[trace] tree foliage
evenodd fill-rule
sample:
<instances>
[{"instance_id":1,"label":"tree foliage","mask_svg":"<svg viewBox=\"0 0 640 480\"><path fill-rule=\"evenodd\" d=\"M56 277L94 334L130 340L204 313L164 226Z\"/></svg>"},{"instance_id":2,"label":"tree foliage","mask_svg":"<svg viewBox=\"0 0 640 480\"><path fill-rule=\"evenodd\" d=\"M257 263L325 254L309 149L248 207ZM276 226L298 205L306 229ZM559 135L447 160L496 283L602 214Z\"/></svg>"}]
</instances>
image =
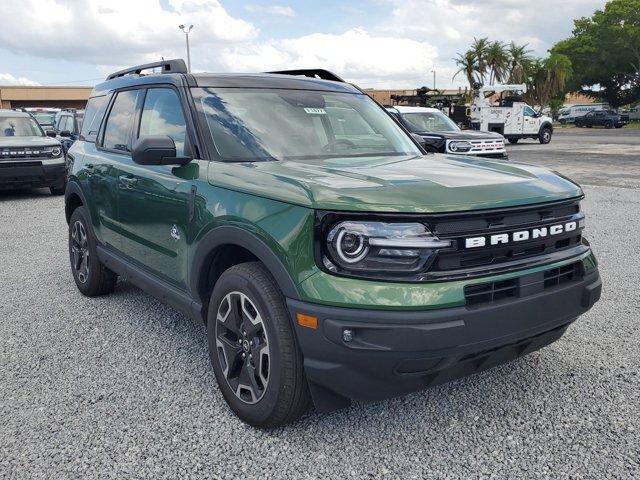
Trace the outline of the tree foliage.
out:
<instances>
[{"instance_id":1,"label":"tree foliage","mask_svg":"<svg viewBox=\"0 0 640 480\"><path fill-rule=\"evenodd\" d=\"M552 53L561 54L569 58L573 66L574 74L567 85L571 91L579 91L608 102L611 106L616 107L640 100L640 0L612 0L601 10L596 11L592 17L575 20L572 37L561 41L553 47Z\"/></svg>"},{"instance_id":2,"label":"tree foliage","mask_svg":"<svg viewBox=\"0 0 640 480\"><path fill-rule=\"evenodd\" d=\"M526 45L518 45L513 42L507 44L497 41L491 41L487 38L474 39L474 41L465 53L459 53L455 59L458 69L454 77L463 73L472 88L477 83L491 85L498 83L523 83L527 85L526 101L534 105L546 106L553 98L562 94L572 73L571 62L567 56L559 54L553 54L545 59L539 59L533 58Z\"/></svg>"}]
</instances>

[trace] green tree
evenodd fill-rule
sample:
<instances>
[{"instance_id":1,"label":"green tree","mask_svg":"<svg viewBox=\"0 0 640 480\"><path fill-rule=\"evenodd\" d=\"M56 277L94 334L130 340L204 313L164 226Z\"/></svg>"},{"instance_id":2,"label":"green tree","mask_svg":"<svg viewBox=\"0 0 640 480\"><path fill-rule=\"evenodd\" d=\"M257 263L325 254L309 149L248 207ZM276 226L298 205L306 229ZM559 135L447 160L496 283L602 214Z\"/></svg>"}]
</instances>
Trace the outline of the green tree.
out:
<instances>
[{"instance_id":1,"label":"green tree","mask_svg":"<svg viewBox=\"0 0 640 480\"><path fill-rule=\"evenodd\" d=\"M488 66L487 61L488 51L490 43L487 37L478 39L474 37L474 41L471 46L470 51L474 53L475 59L475 68L479 81L484 84Z\"/></svg>"},{"instance_id":2,"label":"green tree","mask_svg":"<svg viewBox=\"0 0 640 480\"><path fill-rule=\"evenodd\" d=\"M537 59L528 63L525 69L525 76L524 80L527 86L527 91L524 97L528 103L542 107L549 105L552 99L562 95L565 91L567 80L572 76L572 67L571 62L568 57L558 54L551 54L547 59Z\"/></svg>"},{"instance_id":3,"label":"green tree","mask_svg":"<svg viewBox=\"0 0 640 480\"><path fill-rule=\"evenodd\" d=\"M573 36L556 44L552 49L552 53L562 54L569 58L572 64L574 73L567 86L570 90L579 91L608 102L611 106L616 107L637 101L640 97L640 0L610 0L603 10L597 10L592 17L574 20Z\"/></svg>"},{"instance_id":4,"label":"green tree","mask_svg":"<svg viewBox=\"0 0 640 480\"><path fill-rule=\"evenodd\" d=\"M468 51L463 54L458 53L456 58L454 60L459 70L454 74L453 78L455 78L458 74L463 73L465 76L469 84L471 89L473 89L473 85L478 81L475 76L476 68L476 58L474 52Z\"/></svg>"},{"instance_id":5,"label":"green tree","mask_svg":"<svg viewBox=\"0 0 640 480\"><path fill-rule=\"evenodd\" d=\"M507 50L504 44L499 41L493 41L488 44L485 54L486 58L486 61L489 73L489 84L492 85L495 83L502 83L505 79L509 70L510 58Z\"/></svg>"},{"instance_id":6,"label":"green tree","mask_svg":"<svg viewBox=\"0 0 640 480\"><path fill-rule=\"evenodd\" d=\"M509 61L507 70L508 72L507 83L514 83L518 84L525 82L525 72L532 62L532 57L530 56L531 50L527 49L528 45L518 45L511 41L507 48L507 53Z\"/></svg>"}]
</instances>

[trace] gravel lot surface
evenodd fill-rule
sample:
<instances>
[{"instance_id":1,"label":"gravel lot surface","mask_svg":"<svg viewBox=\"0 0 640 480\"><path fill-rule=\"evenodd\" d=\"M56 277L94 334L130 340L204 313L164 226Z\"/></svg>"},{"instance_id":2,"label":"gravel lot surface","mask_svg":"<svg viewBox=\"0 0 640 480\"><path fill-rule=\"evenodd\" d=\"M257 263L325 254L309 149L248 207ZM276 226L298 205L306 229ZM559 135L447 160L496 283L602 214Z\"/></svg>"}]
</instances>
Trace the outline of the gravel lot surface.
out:
<instances>
[{"instance_id":1,"label":"gravel lot surface","mask_svg":"<svg viewBox=\"0 0 640 480\"><path fill-rule=\"evenodd\" d=\"M326 415L311 413L295 425L267 432L254 430L238 421L223 402L209 364L204 328L128 284L120 284L114 294L98 299L86 299L77 292L69 271L62 197L50 197L42 191L0 195L0 295L0 476L8 478L406 478L640 478L640 272L638 256L640 249L640 196L635 188L586 186L587 234L598 256L605 288L602 301L570 328L564 338L545 349L493 370L402 398L352 408Z\"/></svg>"},{"instance_id":2,"label":"gravel lot surface","mask_svg":"<svg viewBox=\"0 0 640 480\"><path fill-rule=\"evenodd\" d=\"M633 188L640 188L640 129L605 129L568 128L555 130L550 144L540 145L537 140L522 140L516 145L507 144L507 149L511 160L540 164L557 170L582 184L593 185L619 186Z\"/></svg>"}]
</instances>

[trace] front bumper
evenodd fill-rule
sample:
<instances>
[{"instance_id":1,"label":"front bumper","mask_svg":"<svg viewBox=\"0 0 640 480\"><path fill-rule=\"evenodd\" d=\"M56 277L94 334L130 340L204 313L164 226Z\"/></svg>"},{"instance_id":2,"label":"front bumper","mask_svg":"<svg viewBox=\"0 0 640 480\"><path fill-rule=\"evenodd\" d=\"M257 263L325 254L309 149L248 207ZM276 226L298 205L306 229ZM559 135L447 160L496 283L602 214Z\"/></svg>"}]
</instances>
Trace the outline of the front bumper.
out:
<instances>
[{"instance_id":1,"label":"front bumper","mask_svg":"<svg viewBox=\"0 0 640 480\"><path fill-rule=\"evenodd\" d=\"M66 167L64 158L58 159L47 159L40 161L0 162L0 189L28 188L55 187L62 187L66 181Z\"/></svg>"},{"instance_id":2,"label":"front bumper","mask_svg":"<svg viewBox=\"0 0 640 480\"><path fill-rule=\"evenodd\" d=\"M560 338L570 324L599 300L602 284L597 270L593 270L580 279L542 292L473 307L464 306L434 310L417 311L377 310L323 306L289 299L288 303L304 358L305 369L316 408L322 412L350 405L350 400L373 401L408 393L484 370L539 349ZM317 316L318 328L314 330L297 325L296 313ZM345 342L344 331L350 329L352 338Z\"/></svg>"}]
</instances>

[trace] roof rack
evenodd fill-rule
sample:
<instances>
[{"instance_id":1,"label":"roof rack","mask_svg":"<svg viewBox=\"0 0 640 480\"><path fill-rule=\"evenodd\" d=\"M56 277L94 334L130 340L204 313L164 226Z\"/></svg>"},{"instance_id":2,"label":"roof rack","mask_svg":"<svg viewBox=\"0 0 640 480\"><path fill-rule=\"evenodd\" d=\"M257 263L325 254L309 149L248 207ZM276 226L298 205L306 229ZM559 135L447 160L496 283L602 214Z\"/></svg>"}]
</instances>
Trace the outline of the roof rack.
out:
<instances>
[{"instance_id":1,"label":"roof rack","mask_svg":"<svg viewBox=\"0 0 640 480\"><path fill-rule=\"evenodd\" d=\"M277 74L299 76L303 76L311 78L315 78L345 83L343 79L335 74L327 70L323 69L301 69L299 70L293 70L275 71L265 72L271 74Z\"/></svg>"},{"instance_id":2,"label":"roof rack","mask_svg":"<svg viewBox=\"0 0 640 480\"><path fill-rule=\"evenodd\" d=\"M161 68L161 73L188 73L188 71L184 60L180 59L172 59L170 60L164 60L136 66L115 72L107 76L106 80L110 80L130 74L141 74L142 71L157 68Z\"/></svg>"}]
</instances>

